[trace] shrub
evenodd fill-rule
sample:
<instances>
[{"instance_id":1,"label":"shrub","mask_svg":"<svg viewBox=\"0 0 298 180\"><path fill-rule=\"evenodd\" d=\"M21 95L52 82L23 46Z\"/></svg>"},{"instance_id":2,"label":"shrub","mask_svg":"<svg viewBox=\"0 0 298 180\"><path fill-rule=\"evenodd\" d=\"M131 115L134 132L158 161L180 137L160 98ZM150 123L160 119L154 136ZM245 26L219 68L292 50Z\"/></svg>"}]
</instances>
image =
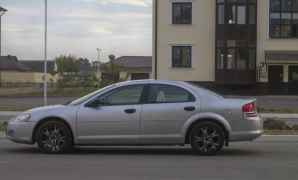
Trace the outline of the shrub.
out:
<instances>
[{"instance_id":1,"label":"shrub","mask_svg":"<svg viewBox=\"0 0 298 180\"><path fill-rule=\"evenodd\" d=\"M292 126L292 130L297 131L298 131L298 125L296 124Z\"/></svg>"}]
</instances>

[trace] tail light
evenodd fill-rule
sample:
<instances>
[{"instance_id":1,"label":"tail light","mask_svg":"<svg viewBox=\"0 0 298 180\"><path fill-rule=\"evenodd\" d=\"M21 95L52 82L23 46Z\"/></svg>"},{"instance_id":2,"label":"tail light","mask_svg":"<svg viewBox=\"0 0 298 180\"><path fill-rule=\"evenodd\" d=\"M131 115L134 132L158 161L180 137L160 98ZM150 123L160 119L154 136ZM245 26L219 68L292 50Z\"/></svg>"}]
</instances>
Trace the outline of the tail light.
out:
<instances>
[{"instance_id":1,"label":"tail light","mask_svg":"<svg viewBox=\"0 0 298 180\"><path fill-rule=\"evenodd\" d=\"M242 109L243 113L248 117L255 117L257 116L257 112L256 103L254 102L246 104L242 107Z\"/></svg>"}]
</instances>

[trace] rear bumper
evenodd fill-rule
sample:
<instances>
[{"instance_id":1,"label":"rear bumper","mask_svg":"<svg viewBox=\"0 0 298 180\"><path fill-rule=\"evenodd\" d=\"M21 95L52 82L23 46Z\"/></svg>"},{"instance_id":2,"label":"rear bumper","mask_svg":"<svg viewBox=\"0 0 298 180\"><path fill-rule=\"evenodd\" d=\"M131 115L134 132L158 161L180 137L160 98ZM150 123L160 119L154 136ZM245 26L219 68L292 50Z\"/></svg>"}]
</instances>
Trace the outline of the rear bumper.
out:
<instances>
[{"instance_id":1,"label":"rear bumper","mask_svg":"<svg viewBox=\"0 0 298 180\"><path fill-rule=\"evenodd\" d=\"M228 139L232 142L243 141L252 141L256 139L262 135L263 134L263 130L258 130L256 131L249 131L233 133L230 135L230 139Z\"/></svg>"},{"instance_id":2,"label":"rear bumper","mask_svg":"<svg viewBox=\"0 0 298 180\"><path fill-rule=\"evenodd\" d=\"M240 131L232 131L230 134L229 140L232 142L235 141L251 141L256 139L262 135L264 133L263 128L263 120L258 116L256 117L252 117L244 119L243 125Z\"/></svg>"}]
</instances>

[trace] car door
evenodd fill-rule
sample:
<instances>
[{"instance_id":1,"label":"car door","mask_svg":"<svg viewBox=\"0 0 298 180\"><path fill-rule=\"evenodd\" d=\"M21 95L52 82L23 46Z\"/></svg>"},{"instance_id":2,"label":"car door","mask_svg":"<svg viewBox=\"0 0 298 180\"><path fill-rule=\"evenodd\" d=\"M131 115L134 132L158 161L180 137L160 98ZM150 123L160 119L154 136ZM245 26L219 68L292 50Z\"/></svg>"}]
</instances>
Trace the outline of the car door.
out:
<instances>
[{"instance_id":1,"label":"car door","mask_svg":"<svg viewBox=\"0 0 298 180\"><path fill-rule=\"evenodd\" d=\"M92 100L85 105L79 109L77 117L77 128L78 140L80 144L107 144L105 145L114 144L133 144L137 143L138 138L139 134L139 130L141 107L142 96L144 88L144 85L130 85L128 86L120 87L110 91Z\"/></svg>"},{"instance_id":2,"label":"car door","mask_svg":"<svg viewBox=\"0 0 298 180\"><path fill-rule=\"evenodd\" d=\"M195 113L199 110L199 106L195 101L195 97L190 92L183 88L177 86L169 85L154 84L150 86L149 91L147 99L147 103L143 105L143 108L141 116L141 128L142 134L140 137L142 143L147 144L174 144L179 143L184 139L181 135L181 128L185 121L189 118Z\"/></svg>"}]
</instances>

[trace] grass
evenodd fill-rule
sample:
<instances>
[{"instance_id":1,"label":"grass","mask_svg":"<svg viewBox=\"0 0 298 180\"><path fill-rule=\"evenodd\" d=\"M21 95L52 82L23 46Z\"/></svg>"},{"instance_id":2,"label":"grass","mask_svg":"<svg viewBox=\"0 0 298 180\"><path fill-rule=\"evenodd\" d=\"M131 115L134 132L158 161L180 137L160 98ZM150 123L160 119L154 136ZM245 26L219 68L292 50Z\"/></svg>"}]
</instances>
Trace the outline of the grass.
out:
<instances>
[{"instance_id":1,"label":"grass","mask_svg":"<svg viewBox=\"0 0 298 180\"><path fill-rule=\"evenodd\" d=\"M277 109L265 108L260 107L259 109L258 107L258 112L261 113L271 113L286 114L298 114L298 108L281 108Z\"/></svg>"},{"instance_id":2,"label":"grass","mask_svg":"<svg viewBox=\"0 0 298 180\"><path fill-rule=\"evenodd\" d=\"M20 112L25 111L32 108L33 107L20 107L12 106L14 107L4 106L0 106L0 111L10 111L14 112L12 111Z\"/></svg>"},{"instance_id":3,"label":"grass","mask_svg":"<svg viewBox=\"0 0 298 180\"><path fill-rule=\"evenodd\" d=\"M5 130L4 123L2 122L0 122L0 132Z\"/></svg>"}]
</instances>

